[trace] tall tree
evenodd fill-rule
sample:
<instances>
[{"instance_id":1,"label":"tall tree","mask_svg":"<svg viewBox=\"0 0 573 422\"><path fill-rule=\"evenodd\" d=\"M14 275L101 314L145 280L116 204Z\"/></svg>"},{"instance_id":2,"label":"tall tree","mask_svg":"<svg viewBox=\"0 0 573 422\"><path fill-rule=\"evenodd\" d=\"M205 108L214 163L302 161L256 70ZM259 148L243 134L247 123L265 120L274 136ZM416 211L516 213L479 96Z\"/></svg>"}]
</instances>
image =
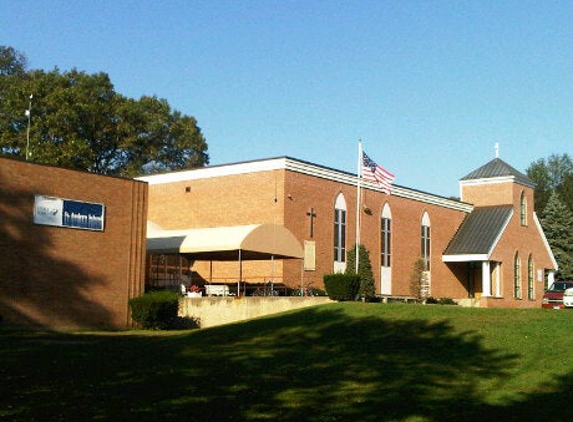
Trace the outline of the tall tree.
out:
<instances>
[{"instance_id":1,"label":"tall tree","mask_svg":"<svg viewBox=\"0 0 573 422\"><path fill-rule=\"evenodd\" d=\"M535 198L535 209L541 215L553 191L559 190L562 185L567 182L569 176L573 175L573 161L568 154L553 154L546 159L542 158L531 164L526 171L528 177L536 183ZM568 204L572 210L573 204Z\"/></svg>"},{"instance_id":2,"label":"tall tree","mask_svg":"<svg viewBox=\"0 0 573 422\"><path fill-rule=\"evenodd\" d=\"M0 139L0 155L26 157L33 161L104 174L131 176L141 174L200 167L208 163L207 144L195 119L172 110L166 100L145 96L138 100L126 98L116 92L108 75L102 72L90 75L75 69L63 73L57 68L48 72L40 70L26 70L26 58L11 47L0 47Z\"/></svg>"},{"instance_id":3,"label":"tall tree","mask_svg":"<svg viewBox=\"0 0 573 422\"><path fill-rule=\"evenodd\" d=\"M541 219L542 225L549 243L559 266L559 269L555 277L559 280L569 279L573 280L573 213L560 199L557 193L553 192L550 197Z\"/></svg>"}]
</instances>

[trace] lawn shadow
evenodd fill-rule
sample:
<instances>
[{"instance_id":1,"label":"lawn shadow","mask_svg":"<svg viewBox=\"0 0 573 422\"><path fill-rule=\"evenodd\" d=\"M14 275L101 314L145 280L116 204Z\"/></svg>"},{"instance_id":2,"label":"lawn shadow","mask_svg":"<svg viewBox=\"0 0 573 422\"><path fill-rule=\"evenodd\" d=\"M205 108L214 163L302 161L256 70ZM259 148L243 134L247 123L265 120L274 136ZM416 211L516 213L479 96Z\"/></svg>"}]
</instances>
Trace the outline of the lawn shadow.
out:
<instances>
[{"instance_id":1,"label":"lawn shadow","mask_svg":"<svg viewBox=\"0 0 573 422\"><path fill-rule=\"evenodd\" d=\"M516 357L484 348L479 337L471 332L460 334L446 321L430 322L422 320L392 321L372 317L362 318L349 317L342 312L311 309L287 316L255 321L235 327L233 333L226 328L209 331L205 336L219 336L224 332L230 343L217 350L217 365L211 364L213 356L197 355L194 359L202 367L209 368L199 376L199 380L215 379L219 382L203 385L200 380L195 386L207 403L219 403L202 409L199 420L284 420L312 420L392 421L418 417L430 421L459 420L459 409L465 406L472 410L465 417L481 415L481 398L477 389L482 380L506 377Z\"/></svg>"},{"instance_id":2,"label":"lawn shadow","mask_svg":"<svg viewBox=\"0 0 573 422\"><path fill-rule=\"evenodd\" d=\"M13 347L0 346L0 358L6 365L0 372L5 380L0 402L6 401L11 404L10 420L72 420L76 418L131 421L179 420L200 421L386 421L413 420L434 421L467 420L543 420L550 409L545 400L557 400L564 405L571 399L572 376L566 377L540 395L532 394L516 401L497 406L484 402L483 382L502 383L514 368L517 356L485 348L476 333L456 331L447 321L405 320L350 316L339 306L320 307L216 328L157 335L152 334L57 335L12 339ZM17 366L17 359L27 362L25 366Z\"/></svg>"}]
</instances>

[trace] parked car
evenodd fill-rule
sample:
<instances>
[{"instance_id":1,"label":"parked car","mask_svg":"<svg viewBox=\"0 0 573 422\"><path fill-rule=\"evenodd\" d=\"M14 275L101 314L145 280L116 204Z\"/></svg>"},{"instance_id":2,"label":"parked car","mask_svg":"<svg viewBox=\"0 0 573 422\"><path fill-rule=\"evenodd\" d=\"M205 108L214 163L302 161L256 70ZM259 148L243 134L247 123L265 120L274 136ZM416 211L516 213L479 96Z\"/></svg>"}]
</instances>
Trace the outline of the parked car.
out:
<instances>
[{"instance_id":1,"label":"parked car","mask_svg":"<svg viewBox=\"0 0 573 422\"><path fill-rule=\"evenodd\" d=\"M565 290L563 298L563 302L565 307L572 307L573 309L573 287Z\"/></svg>"},{"instance_id":2,"label":"parked car","mask_svg":"<svg viewBox=\"0 0 573 422\"><path fill-rule=\"evenodd\" d=\"M559 281L554 283L546 292L543 296L542 301L542 308L551 309L562 309L566 306L570 307L569 306L573 307L573 295L567 297L567 301L568 305L565 305L564 302L565 291L569 289L573 289L573 281Z\"/></svg>"}]
</instances>

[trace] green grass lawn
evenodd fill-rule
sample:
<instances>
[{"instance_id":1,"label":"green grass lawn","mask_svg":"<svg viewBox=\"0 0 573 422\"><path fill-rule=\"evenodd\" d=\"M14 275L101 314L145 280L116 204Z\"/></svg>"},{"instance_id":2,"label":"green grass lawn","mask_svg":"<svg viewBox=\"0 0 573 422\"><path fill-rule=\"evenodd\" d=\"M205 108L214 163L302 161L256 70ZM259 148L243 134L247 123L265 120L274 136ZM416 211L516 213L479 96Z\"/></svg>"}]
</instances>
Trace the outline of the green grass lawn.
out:
<instances>
[{"instance_id":1,"label":"green grass lawn","mask_svg":"<svg viewBox=\"0 0 573 422\"><path fill-rule=\"evenodd\" d=\"M129 421L481 421L570 421L573 399L573 311L470 309L451 306L390 305L359 303L328 305L216 328L179 332L47 333L0 331L0 420L21 421L77 421L98 420Z\"/></svg>"}]
</instances>

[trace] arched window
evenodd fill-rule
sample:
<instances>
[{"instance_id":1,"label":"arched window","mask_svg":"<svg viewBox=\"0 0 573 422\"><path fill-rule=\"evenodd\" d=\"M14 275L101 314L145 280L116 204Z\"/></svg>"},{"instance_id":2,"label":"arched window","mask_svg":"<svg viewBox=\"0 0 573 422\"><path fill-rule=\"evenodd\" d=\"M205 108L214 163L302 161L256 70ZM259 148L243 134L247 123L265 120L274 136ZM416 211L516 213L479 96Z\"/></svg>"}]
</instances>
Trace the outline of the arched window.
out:
<instances>
[{"instance_id":1,"label":"arched window","mask_svg":"<svg viewBox=\"0 0 573 422\"><path fill-rule=\"evenodd\" d=\"M347 211L346 202L341 192L337 197L335 202L334 223L334 262L345 263L346 261L346 213Z\"/></svg>"},{"instance_id":2,"label":"arched window","mask_svg":"<svg viewBox=\"0 0 573 422\"><path fill-rule=\"evenodd\" d=\"M534 300L534 268L532 255L530 254L528 258L528 299L530 300Z\"/></svg>"},{"instance_id":3,"label":"arched window","mask_svg":"<svg viewBox=\"0 0 573 422\"><path fill-rule=\"evenodd\" d=\"M387 202L383 208L382 212L381 221L381 267L390 267L391 265L391 211Z\"/></svg>"},{"instance_id":4,"label":"arched window","mask_svg":"<svg viewBox=\"0 0 573 422\"><path fill-rule=\"evenodd\" d=\"M430 219L428 213L424 212L422 219L421 230L421 258L424 264L424 268L428 271L430 270L431 252L431 244L430 223Z\"/></svg>"},{"instance_id":5,"label":"arched window","mask_svg":"<svg viewBox=\"0 0 573 422\"><path fill-rule=\"evenodd\" d=\"M517 299L521 299L521 272L519 254L517 251L514 258L514 298Z\"/></svg>"},{"instance_id":6,"label":"arched window","mask_svg":"<svg viewBox=\"0 0 573 422\"><path fill-rule=\"evenodd\" d=\"M521 226L527 226L527 199L524 192L521 193L520 204L520 218Z\"/></svg>"}]
</instances>

